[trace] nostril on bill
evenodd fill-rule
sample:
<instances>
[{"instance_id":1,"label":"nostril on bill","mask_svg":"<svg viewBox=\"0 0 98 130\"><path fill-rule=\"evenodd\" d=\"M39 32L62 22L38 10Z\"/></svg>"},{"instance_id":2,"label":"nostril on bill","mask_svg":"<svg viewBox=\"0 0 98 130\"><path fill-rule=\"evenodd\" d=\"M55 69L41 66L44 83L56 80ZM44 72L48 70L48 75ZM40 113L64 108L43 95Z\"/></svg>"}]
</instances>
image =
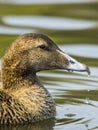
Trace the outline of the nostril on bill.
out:
<instances>
[{"instance_id":1,"label":"nostril on bill","mask_svg":"<svg viewBox=\"0 0 98 130\"><path fill-rule=\"evenodd\" d=\"M68 61L72 64L75 64L75 61L72 60Z\"/></svg>"}]
</instances>

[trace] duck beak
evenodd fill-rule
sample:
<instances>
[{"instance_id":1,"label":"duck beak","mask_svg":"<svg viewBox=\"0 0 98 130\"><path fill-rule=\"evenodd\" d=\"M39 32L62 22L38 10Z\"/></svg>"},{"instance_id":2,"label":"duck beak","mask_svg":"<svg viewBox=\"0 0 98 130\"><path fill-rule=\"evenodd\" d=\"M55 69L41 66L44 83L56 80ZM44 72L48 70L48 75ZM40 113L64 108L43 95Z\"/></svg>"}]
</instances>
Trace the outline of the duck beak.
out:
<instances>
[{"instance_id":1,"label":"duck beak","mask_svg":"<svg viewBox=\"0 0 98 130\"><path fill-rule=\"evenodd\" d=\"M74 71L83 72L87 72L89 76L90 74L90 69L89 69L87 65L86 67L86 65L81 63L77 61L76 60L65 53L61 51L58 52L63 55L64 58L68 61L68 65L65 67L62 68L65 69L69 71Z\"/></svg>"}]
</instances>

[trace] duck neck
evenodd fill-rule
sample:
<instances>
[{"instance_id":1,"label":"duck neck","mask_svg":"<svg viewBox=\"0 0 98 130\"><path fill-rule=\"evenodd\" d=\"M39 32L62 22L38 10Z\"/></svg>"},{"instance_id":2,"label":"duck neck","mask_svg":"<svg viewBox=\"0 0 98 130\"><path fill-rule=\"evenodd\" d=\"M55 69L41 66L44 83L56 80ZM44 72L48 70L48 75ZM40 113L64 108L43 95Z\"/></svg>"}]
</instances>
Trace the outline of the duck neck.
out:
<instances>
[{"instance_id":1,"label":"duck neck","mask_svg":"<svg viewBox=\"0 0 98 130\"><path fill-rule=\"evenodd\" d=\"M9 70L2 69L2 79L3 89L5 89L9 90L9 89L13 90L18 89L22 87L23 87L27 86L25 87L29 86L30 88L30 86L35 84L39 84L39 80L37 78L36 73L26 73L22 75L18 74L16 74L13 70L7 71Z\"/></svg>"}]
</instances>

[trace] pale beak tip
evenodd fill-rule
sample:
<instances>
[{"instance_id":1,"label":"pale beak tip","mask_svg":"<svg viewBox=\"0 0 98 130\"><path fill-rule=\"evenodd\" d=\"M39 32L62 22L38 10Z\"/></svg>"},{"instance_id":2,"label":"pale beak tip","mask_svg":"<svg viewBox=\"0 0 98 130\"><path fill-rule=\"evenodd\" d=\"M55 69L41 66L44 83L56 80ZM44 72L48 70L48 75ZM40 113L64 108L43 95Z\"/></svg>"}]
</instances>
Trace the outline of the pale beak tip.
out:
<instances>
[{"instance_id":1,"label":"pale beak tip","mask_svg":"<svg viewBox=\"0 0 98 130\"><path fill-rule=\"evenodd\" d=\"M76 60L65 53L63 53L63 52L58 50L60 54L62 54L68 62L68 65L66 67L62 67L60 68L64 68L69 71L74 71L83 72L87 72L87 73L89 77L91 73L89 67L84 64L81 63L77 61Z\"/></svg>"}]
</instances>

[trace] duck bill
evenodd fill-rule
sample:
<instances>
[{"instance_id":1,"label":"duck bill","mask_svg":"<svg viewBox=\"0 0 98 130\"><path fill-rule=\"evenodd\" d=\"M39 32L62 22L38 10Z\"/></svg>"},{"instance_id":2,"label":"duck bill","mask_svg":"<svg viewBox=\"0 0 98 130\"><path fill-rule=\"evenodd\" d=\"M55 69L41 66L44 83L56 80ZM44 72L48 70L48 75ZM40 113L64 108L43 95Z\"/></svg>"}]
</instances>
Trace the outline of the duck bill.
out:
<instances>
[{"instance_id":1,"label":"duck bill","mask_svg":"<svg viewBox=\"0 0 98 130\"><path fill-rule=\"evenodd\" d=\"M69 71L74 71L83 72L87 72L89 76L90 74L90 69L89 69L87 65L86 67L86 65L79 62L65 53L61 51L58 52L63 55L64 58L68 61L68 65L66 66L64 66L61 68Z\"/></svg>"}]
</instances>

